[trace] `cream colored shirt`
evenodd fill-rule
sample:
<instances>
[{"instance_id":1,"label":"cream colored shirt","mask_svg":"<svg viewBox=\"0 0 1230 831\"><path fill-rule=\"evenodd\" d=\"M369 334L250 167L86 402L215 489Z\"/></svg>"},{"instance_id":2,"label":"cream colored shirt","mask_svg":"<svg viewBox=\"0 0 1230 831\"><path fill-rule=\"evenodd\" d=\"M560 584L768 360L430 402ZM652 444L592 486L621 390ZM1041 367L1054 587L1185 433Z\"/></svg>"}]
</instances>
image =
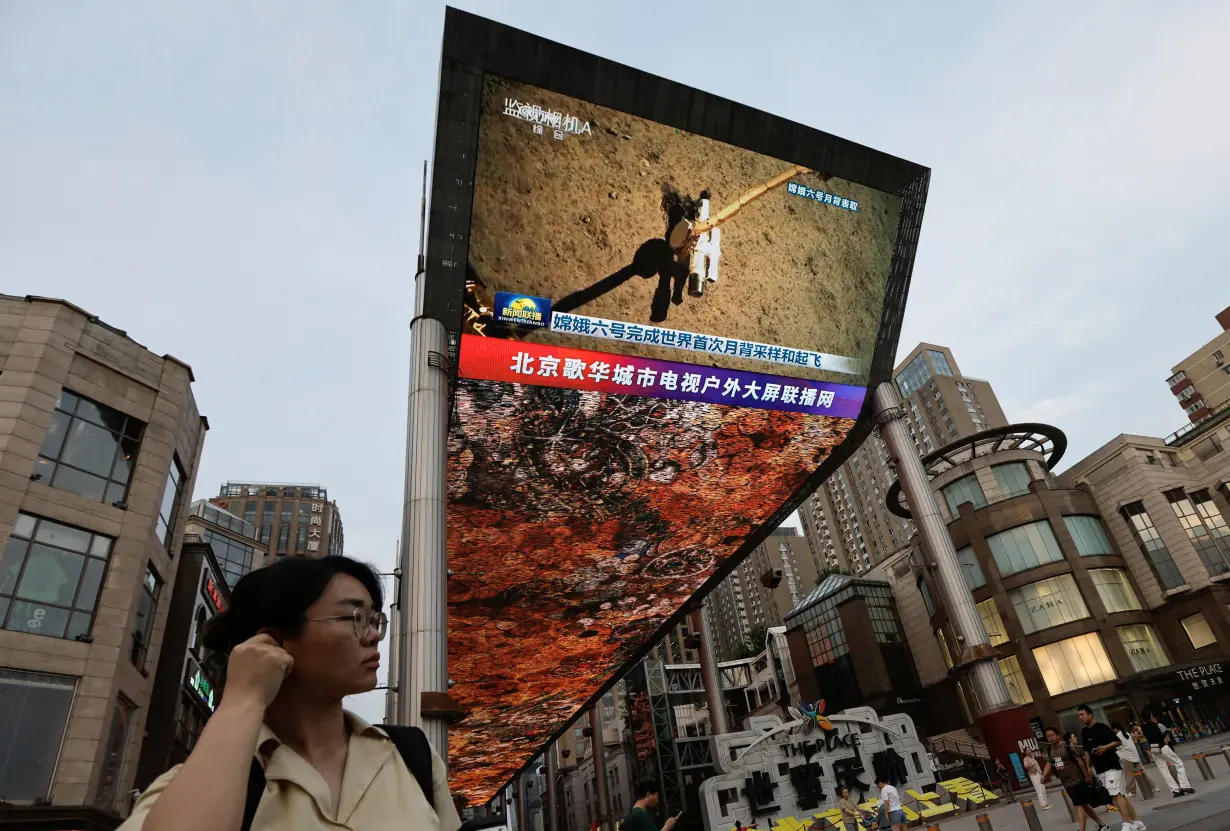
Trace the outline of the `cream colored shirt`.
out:
<instances>
[{"instance_id":1,"label":"cream colored shirt","mask_svg":"<svg viewBox=\"0 0 1230 831\"><path fill-rule=\"evenodd\" d=\"M333 810L328 786L316 769L291 749L280 742L267 725L261 725L256 754L264 766L268 786L253 820L252 831L418 831L458 831L461 823L450 795L444 763L433 750L432 757L435 808L434 812L389 738L378 728L347 712L352 731L337 807ZM120 831L140 831L151 808L178 770L178 765L155 780L137 801L129 818L120 827Z\"/></svg>"}]
</instances>

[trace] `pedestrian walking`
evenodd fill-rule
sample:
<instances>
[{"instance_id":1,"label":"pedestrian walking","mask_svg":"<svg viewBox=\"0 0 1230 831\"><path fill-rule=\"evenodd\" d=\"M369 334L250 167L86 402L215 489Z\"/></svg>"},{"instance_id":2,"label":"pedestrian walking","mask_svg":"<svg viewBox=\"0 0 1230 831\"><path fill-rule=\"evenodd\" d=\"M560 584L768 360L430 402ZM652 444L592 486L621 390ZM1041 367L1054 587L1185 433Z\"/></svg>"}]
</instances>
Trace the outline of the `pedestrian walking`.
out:
<instances>
[{"instance_id":1,"label":"pedestrian walking","mask_svg":"<svg viewBox=\"0 0 1230 831\"><path fill-rule=\"evenodd\" d=\"M1048 802L1045 784L1043 782L1043 777L1042 768L1033 754L1027 754L1024 759L1023 766L1033 785L1038 798L1039 804L1043 810L1049 810L1051 807Z\"/></svg>"},{"instance_id":2,"label":"pedestrian walking","mask_svg":"<svg viewBox=\"0 0 1230 831\"><path fill-rule=\"evenodd\" d=\"M1093 769L1102 785L1108 792L1122 819L1122 831L1145 831L1146 826L1139 820L1132 802L1127 794L1123 771L1117 751L1121 743L1115 732L1107 725L1097 721L1088 705L1081 705L1078 709L1078 717L1084 726L1081 733L1081 743L1085 749L1088 763Z\"/></svg>"},{"instance_id":3,"label":"pedestrian walking","mask_svg":"<svg viewBox=\"0 0 1230 831\"><path fill-rule=\"evenodd\" d=\"M1153 758L1162 776L1163 780L1172 792L1172 796L1177 797L1196 792L1192 789L1182 761L1173 749L1174 737L1169 728L1160 723L1155 713L1145 713L1146 721L1142 729L1149 742ZM1173 765L1178 779L1177 784L1167 767L1167 762Z\"/></svg>"},{"instance_id":4,"label":"pedestrian walking","mask_svg":"<svg viewBox=\"0 0 1230 831\"><path fill-rule=\"evenodd\" d=\"M1086 818L1094 820L1096 831L1107 831L1108 826L1102 823L1094 806L1094 801L1098 799L1093 784L1093 778L1085 762L1083 748L1078 744L1071 742L1054 727L1045 729L1047 760L1043 773L1043 781L1048 782L1053 775L1058 777L1077 812L1079 831L1086 831Z\"/></svg>"},{"instance_id":5,"label":"pedestrian walking","mask_svg":"<svg viewBox=\"0 0 1230 831\"><path fill-rule=\"evenodd\" d=\"M890 784L885 776L879 776L876 781L880 799L878 824L881 830L891 827L892 831L906 831L906 821L899 794L896 788Z\"/></svg>"},{"instance_id":6,"label":"pedestrian walking","mask_svg":"<svg viewBox=\"0 0 1230 831\"><path fill-rule=\"evenodd\" d=\"M1135 775L1138 768L1142 771L1142 776L1149 776L1142 766L1142 761L1135 743L1130 734L1115 723L1112 727L1120 742L1120 746L1117 751L1126 781L1128 794L1133 797L1137 797L1139 789Z\"/></svg>"},{"instance_id":7,"label":"pedestrian walking","mask_svg":"<svg viewBox=\"0 0 1230 831\"><path fill-rule=\"evenodd\" d=\"M1131 733L1134 745L1137 747L1142 765L1152 762L1148 740L1138 722L1133 721L1131 727Z\"/></svg>"},{"instance_id":8,"label":"pedestrian walking","mask_svg":"<svg viewBox=\"0 0 1230 831\"><path fill-rule=\"evenodd\" d=\"M636 791L636 801L623 821L622 826L622 831L660 831L653 812L659 807L660 788L655 780L645 780L638 784ZM661 831L672 831L681 814L667 819L661 827ZM753 822L748 828L755 827Z\"/></svg>"},{"instance_id":9,"label":"pedestrian walking","mask_svg":"<svg viewBox=\"0 0 1230 831\"><path fill-rule=\"evenodd\" d=\"M870 814L862 809L852 800L849 788L844 787L839 790L840 797L838 806L841 812L841 819L847 831L859 831L860 826L871 826Z\"/></svg>"},{"instance_id":10,"label":"pedestrian walking","mask_svg":"<svg viewBox=\"0 0 1230 831\"><path fill-rule=\"evenodd\" d=\"M1010 802L1015 802L1015 797L1013 789L1014 778L1000 759L996 759L995 764L996 777L1000 782L1006 796Z\"/></svg>"}]
</instances>

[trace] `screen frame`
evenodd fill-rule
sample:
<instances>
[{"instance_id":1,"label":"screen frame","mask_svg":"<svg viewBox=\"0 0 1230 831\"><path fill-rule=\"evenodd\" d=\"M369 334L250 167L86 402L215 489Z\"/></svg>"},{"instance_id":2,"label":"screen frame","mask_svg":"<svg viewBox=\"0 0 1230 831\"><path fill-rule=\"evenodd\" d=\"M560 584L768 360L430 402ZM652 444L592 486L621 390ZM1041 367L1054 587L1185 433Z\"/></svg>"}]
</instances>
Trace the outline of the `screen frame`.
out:
<instances>
[{"instance_id":1,"label":"screen frame","mask_svg":"<svg viewBox=\"0 0 1230 831\"><path fill-rule=\"evenodd\" d=\"M489 74L521 82L812 169L901 197L901 210L863 408L845 440L761 526L750 534L679 611L663 624L626 664L633 667L812 493L855 451L874 429L873 390L891 378L929 185L929 168L783 118L528 33L451 7L446 8L428 217L427 244L421 316L439 320L447 330L451 379L455 379L460 342L484 77ZM590 710L623 676L617 674L597 689L576 715ZM539 753L569 731L575 718L542 742ZM536 753L495 792L501 792L533 765Z\"/></svg>"}]
</instances>

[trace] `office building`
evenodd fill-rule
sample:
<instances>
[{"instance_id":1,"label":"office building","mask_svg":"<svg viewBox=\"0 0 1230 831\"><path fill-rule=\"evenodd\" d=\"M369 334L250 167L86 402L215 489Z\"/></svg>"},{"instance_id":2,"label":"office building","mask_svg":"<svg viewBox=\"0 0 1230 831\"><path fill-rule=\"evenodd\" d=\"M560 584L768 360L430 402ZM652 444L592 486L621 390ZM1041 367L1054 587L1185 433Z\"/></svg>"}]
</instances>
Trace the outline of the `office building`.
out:
<instances>
[{"instance_id":1,"label":"office building","mask_svg":"<svg viewBox=\"0 0 1230 831\"><path fill-rule=\"evenodd\" d=\"M186 760L219 700L222 666L219 660L207 660L201 643L207 623L229 606L230 596L223 565L216 559L210 543L201 536L186 529L166 624L145 727L145 740L140 749L134 788L143 791L162 773Z\"/></svg>"},{"instance_id":2,"label":"office building","mask_svg":"<svg viewBox=\"0 0 1230 831\"><path fill-rule=\"evenodd\" d=\"M151 352L111 325L62 300L0 295L0 543L5 546L0 568L0 759L0 793L10 805L0 812L0 825L42 823L48 827L113 827L127 810L165 625L177 569L185 514L208 424L196 409L191 368L176 358Z\"/></svg>"},{"instance_id":3,"label":"office building","mask_svg":"<svg viewBox=\"0 0 1230 831\"><path fill-rule=\"evenodd\" d=\"M907 712L922 727L930 720L921 705L921 687L889 582L858 578L832 573L785 619L785 638L801 701L814 702L824 701L829 714L853 707L869 706L881 713Z\"/></svg>"},{"instance_id":4,"label":"office building","mask_svg":"<svg viewBox=\"0 0 1230 831\"><path fill-rule=\"evenodd\" d=\"M1230 401L1230 363L1227 359L1227 354L1230 350L1230 306L1215 316L1222 330L1219 334L1172 368L1172 374L1166 383L1192 424L1198 423L1223 410Z\"/></svg>"},{"instance_id":5,"label":"office building","mask_svg":"<svg viewBox=\"0 0 1230 831\"><path fill-rule=\"evenodd\" d=\"M889 453L877 431L870 436L828 480L798 509L804 531L824 564L860 576L887 557L908 547L913 530L911 523L886 511L884 498L895 477L889 465ZM902 398L905 420L920 458L955 440L991 428L1005 426L1008 422L988 381L963 375L951 351L946 347L923 343L910 352L894 371L894 380Z\"/></svg>"},{"instance_id":6,"label":"office building","mask_svg":"<svg viewBox=\"0 0 1230 831\"><path fill-rule=\"evenodd\" d=\"M1214 497L1230 463L1201 461L1195 449L1225 429L1211 430L1179 447L1167 448L1162 440L1120 437L1057 478L1051 471L1063 456L1067 440L1058 428L1032 424L1011 426L954 442L927 457L925 466L959 559L1013 699L1029 710L1035 724L1078 729L1076 707L1088 702L1100 719L1125 723L1150 707L1191 736L1224 728L1228 716L1219 676L1230 642L1229 591L1221 589L1218 578L1230 573L1230 550L1224 522L1225 497ZM931 728L939 732L971 723L979 708L966 677L969 663L951 626L929 554L916 545L883 562L874 575L891 583L922 685L925 710L937 716ZM887 505L901 516L910 513L894 486ZM1200 689L1185 689L1194 678ZM955 700L961 709L942 705Z\"/></svg>"},{"instance_id":7,"label":"office building","mask_svg":"<svg viewBox=\"0 0 1230 831\"><path fill-rule=\"evenodd\" d=\"M223 579L231 589L243 575L268 563L268 548L257 539L255 525L205 500L198 500L190 505L186 522L185 534L199 536L210 545L214 556L223 573Z\"/></svg>"},{"instance_id":8,"label":"office building","mask_svg":"<svg viewBox=\"0 0 1230 831\"><path fill-rule=\"evenodd\" d=\"M209 500L216 506L258 528L257 538L267 549L271 558L293 554L312 556L343 555L343 529L341 515L336 503L329 500L327 490L315 484L228 482L221 487L219 496Z\"/></svg>"},{"instance_id":9,"label":"office building","mask_svg":"<svg viewBox=\"0 0 1230 831\"><path fill-rule=\"evenodd\" d=\"M720 660L744 657L748 645L751 653L760 652L764 643L748 644L748 638L754 630L763 631L772 626L780 626L793 608L812 591L826 567L806 537L793 527L782 527L775 530L759 545L713 591L705 601L714 647ZM671 656L677 662L686 656Z\"/></svg>"},{"instance_id":10,"label":"office building","mask_svg":"<svg viewBox=\"0 0 1230 831\"><path fill-rule=\"evenodd\" d=\"M1152 635L1129 647L1131 663L1142 668L1136 700L1164 705L1174 722L1191 731L1217 721L1230 728L1230 681L1222 673L1230 664L1230 487L1230 408L1223 408L1197 424L1190 424L1165 439L1128 435L1118 436L1067 470L1059 479L1063 484L1088 489L1096 502L1116 547L1123 552L1153 626Z\"/></svg>"}]
</instances>

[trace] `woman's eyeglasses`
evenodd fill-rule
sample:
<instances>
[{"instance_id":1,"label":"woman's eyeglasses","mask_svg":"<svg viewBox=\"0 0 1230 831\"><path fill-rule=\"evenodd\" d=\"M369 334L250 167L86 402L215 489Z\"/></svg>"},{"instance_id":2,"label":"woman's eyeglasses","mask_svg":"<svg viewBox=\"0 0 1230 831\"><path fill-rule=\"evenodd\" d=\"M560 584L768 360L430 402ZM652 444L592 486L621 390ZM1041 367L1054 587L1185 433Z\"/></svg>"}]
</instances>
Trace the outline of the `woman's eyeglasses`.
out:
<instances>
[{"instance_id":1,"label":"woman's eyeglasses","mask_svg":"<svg viewBox=\"0 0 1230 831\"><path fill-rule=\"evenodd\" d=\"M338 620L352 620L355 636L362 641L369 631L375 631L378 641L382 641L387 634L388 622L387 616L381 611L367 611L361 608L356 608L352 614L331 616L309 619L305 622L312 622Z\"/></svg>"}]
</instances>

